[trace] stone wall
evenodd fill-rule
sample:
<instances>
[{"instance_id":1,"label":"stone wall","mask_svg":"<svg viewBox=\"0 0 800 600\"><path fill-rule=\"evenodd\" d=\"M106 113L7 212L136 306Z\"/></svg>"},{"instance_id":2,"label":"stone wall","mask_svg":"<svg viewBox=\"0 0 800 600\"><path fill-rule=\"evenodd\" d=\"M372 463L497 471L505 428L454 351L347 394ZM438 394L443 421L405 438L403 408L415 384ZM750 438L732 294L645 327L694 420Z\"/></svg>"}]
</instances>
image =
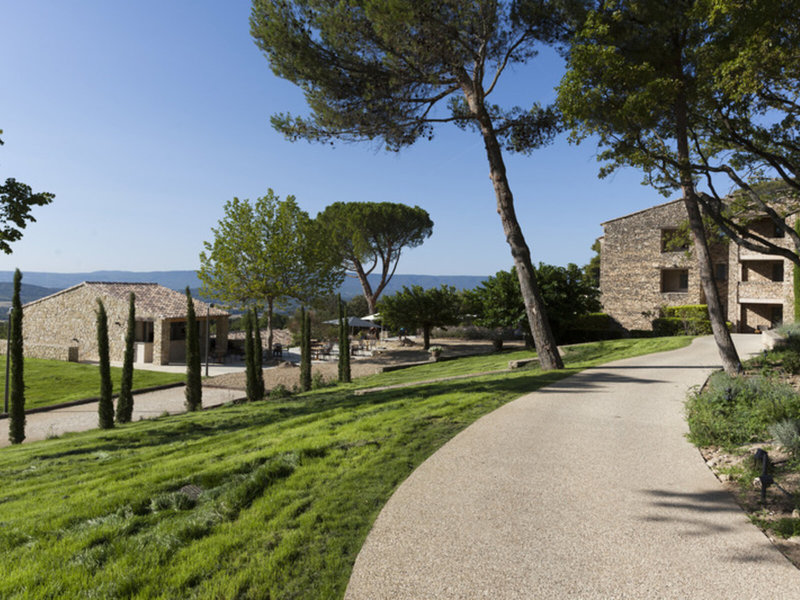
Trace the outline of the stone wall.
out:
<instances>
[{"instance_id":1,"label":"stone wall","mask_svg":"<svg viewBox=\"0 0 800 600\"><path fill-rule=\"evenodd\" d=\"M652 329L651 320L656 317L660 307L689 304L702 304L705 300L692 253L685 250L664 250L662 242L663 232L678 228L687 219L684 204L680 201L673 201L605 223L601 254L600 288L603 310L628 329ZM661 291L663 269L686 269L688 273L688 286L686 291ZM712 256L715 263L727 263L727 249L714 248ZM727 287L723 281L723 298L727 298Z\"/></svg>"},{"instance_id":2,"label":"stone wall","mask_svg":"<svg viewBox=\"0 0 800 600\"><path fill-rule=\"evenodd\" d=\"M47 345L54 346L78 346L78 360L98 360L96 320L97 296L91 288L86 286L76 286L26 305L23 309L23 333L25 346ZM127 304L111 298L105 298L104 303L108 318L110 360L121 361L124 353L124 338L127 320L128 308Z\"/></svg>"},{"instance_id":3,"label":"stone wall","mask_svg":"<svg viewBox=\"0 0 800 600\"><path fill-rule=\"evenodd\" d=\"M25 357L53 360L60 360L74 362L78 361L78 346L67 346L40 344L27 344L23 341L23 352ZM7 355L7 340L0 340L0 355Z\"/></svg>"}]
</instances>

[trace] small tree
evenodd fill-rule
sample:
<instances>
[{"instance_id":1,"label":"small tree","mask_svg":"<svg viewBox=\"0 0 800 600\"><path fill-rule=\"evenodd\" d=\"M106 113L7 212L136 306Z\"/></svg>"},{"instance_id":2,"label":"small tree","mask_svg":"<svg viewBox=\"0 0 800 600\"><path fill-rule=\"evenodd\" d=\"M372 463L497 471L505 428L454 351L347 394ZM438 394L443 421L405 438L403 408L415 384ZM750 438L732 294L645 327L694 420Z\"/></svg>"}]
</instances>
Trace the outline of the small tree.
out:
<instances>
[{"instance_id":1,"label":"small tree","mask_svg":"<svg viewBox=\"0 0 800 600\"><path fill-rule=\"evenodd\" d=\"M129 296L129 309L125 342L125 347L120 392L117 402L116 411L116 421L119 423L127 423L131 421L133 409L133 397L132 393L133 373L135 330L135 295L132 291Z\"/></svg>"},{"instance_id":2,"label":"small tree","mask_svg":"<svg viewBox=\"0 0 800 600\"><path fill-rule=\"evenodd\" d=\"M433 327L457 324L460 319L459 310L460 300L453 286L447 286L443 285L439 288L423 289L420 285L415 285L410 288L404 286L402 290L391 296L386 297L379 303L379 309L384 322L396 328L401 327L412 329L423 328L424 349L428 350L430 346L430 333Z\"/></svg>"},{"instance_id":3,"label":"small tree","mask_svg":"<svg viewBox=\"0 0 800 600\"><path fill-rule=\"evenodd\" d=\"M330 205L316 217L322 238L326 240L333 254L338 254L343 268L354 273L359 280L370 313L374 313L377 301L394 274L403 249L417 247L432 234L433 223L427 211L417 206L411 207L403 204L384 202L337 202ZM379 279L374 288L367 277L379 267Z\"/></svg>"},{"instance_id":4,"label":"small tree","mask_svg":"<svg viewBox=\"0 0 800 600\"><path fill-rule=\"evenodd\" d=\"M31 214L32 206L43 206L51 203L54 198L53 194L43 192L33 193L31 187L13 178L8 178L0 187L0 250L8 255L12 253L10 244L22 238L22 230L26 228L27 222L35 222L35 218ZM0 145L4 145L2 139L0 139Z\"/></svg>"},{"instance_id":5,"label":"small tree","mask_svg":"<svg viewBox=\"0 0 800 600\"><path fill-rule=\"evenodd\" d=\"M11 374L10 373L9 441L13 444L21 443L25 438L25 411L23 332L23 315L20 297L21 280L22 276L20 270L16 269L14 277L13 288L12 311L9 325L11 329L10 346L7 350L7 358L10 362Z\"/></svg>"},{"instance_id":6,"label":"small tree","mask_svg":"<svg viewBox=\"0 0 800 600\"><path fill-rule=\"evenodd\" d=\"M113 390L110 367L107 314L102 300L98 298L97 323L97 339L99 359L100 382L100 396L98 406L98 424L101 429L109 429L114 427L114 409L112 397Z\"/></svg>"},{"instance_id":7,"label":"small tree","mask_svg":"<svg viewBox=\"0 0 800 600\"><path fill-rule=\"evenodd\" d=\"M194 304L189 287L186 287L187 307L186 356L186 372L187 376L185 393L187 411L199 410L202 406L201 362L199 344L198 326L195 311Z\"/></svg>"},{"instance_id":8,"label":"small tree","mask_svg":"<svg viewBox=\"0 0 800 600\"><path fill-rule=\"evenodd\" d=\"M338 296L339 304L339 349L338 376L339 382L347 383L351 382L350 355L349 334L347 320L347 312L345 304L341 301L341 295Z\"/></svg>"},{"instance_id":9,"label":"small tree","mask_svg":"<svg viewBox=\"0 0 800 600\"><path fill-rule=\"evenodd\" d=\"M260 323L257 308L253 308L254 348L254 362L256 381L255 391L257 400L262 400L265 395L265 385L263 373L263 349L260 328Z\"/></svg>"}]
</instances>

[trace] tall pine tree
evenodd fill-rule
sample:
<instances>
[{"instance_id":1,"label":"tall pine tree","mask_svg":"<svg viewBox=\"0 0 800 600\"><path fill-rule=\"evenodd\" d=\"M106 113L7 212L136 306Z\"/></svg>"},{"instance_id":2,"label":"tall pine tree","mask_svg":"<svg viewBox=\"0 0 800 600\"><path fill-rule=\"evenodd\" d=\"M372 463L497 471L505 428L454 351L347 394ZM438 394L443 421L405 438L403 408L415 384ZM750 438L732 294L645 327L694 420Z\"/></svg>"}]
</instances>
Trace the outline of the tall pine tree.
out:
<instances>
[{"instance_id":1,"label":"tall pine tree","mask_svg":"<svg viewBox=\"0 0 800 600\"><path fill-rule=\"evenodd\" d=\"M135 330L135 295L132 291L129 295L129 309L125 342L125 347L121 380L120 391L116 407L116 419L117 423L127 423L131 421L133 409L133 397L132 393L133 373Z\"/></svg>"},{"instance_id":2,"label":"tall pine tree","mask_svg":"<svg viewBox=\"0 0 800 600\"><path fill-rule=\"evenodd\" d=\"M22 276L20 270L16 269L14 277L13 288L12 311L9 324L11 329L10 346L7 350L7 358L10 362L11 371L10 380L10 388L9 441L13 444L21 443L25 438L25 415L24 374L22 308L20 297L21 280Z\"/></svg>"},{"instance_id":3,"label":"tall pine tree","mask_svg":"<svg viewBox=\"0 0 800 600\"><path fill-rule=\"evenodd\" d=\"M110 371L109 344L107 314L102 300L98 297L97 324L97 339L99 359L100 383L100 397L98 405L98 424L101 429L109 429L114 427L114 409L112 397L113 388Z\"/></svg>"},{"instance_id":4,"label":"tall pine tree","mask_svg":"<svg viewBox=\"0 0 800 600\"><path fill-rule=\"evenodd\" d=\"M186 344L186 374L185 403L188 411L195 411L202 408L201 360L200 355L198 328L194 305L189 286L186 287L187 307Z\"/></svg>"},{"instance_id":5,"label":"tall pine tree","mask_svg":"<svg viewBox=\"0 0 800 600\"><path fill-rule=\"evenodd\" d=\"M301 309L301 352L300 375L300 387L301 391L307 391L311 389L311 335L310 312L307 312L303 306Z\"/></svg>"}]
</instances>

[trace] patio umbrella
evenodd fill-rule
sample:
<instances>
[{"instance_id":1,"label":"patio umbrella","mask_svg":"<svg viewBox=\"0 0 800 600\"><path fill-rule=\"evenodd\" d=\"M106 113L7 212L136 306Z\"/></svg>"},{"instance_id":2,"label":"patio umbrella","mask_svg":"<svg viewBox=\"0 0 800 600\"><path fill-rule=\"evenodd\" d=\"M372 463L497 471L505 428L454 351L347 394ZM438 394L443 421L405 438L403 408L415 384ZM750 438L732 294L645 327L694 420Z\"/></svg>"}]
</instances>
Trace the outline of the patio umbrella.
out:
<instances>
[{"instance_id":1,"label":"patio umbrella","mask_svg":"<svg viewBox=\"0 0 800 600\"><path fill-rule=\"evenodd\" d=\"M356 328L374 328L381 329L381 327L373 322L369 321L356 317L352 316L347 318L347 323L349 327ZM338 319L333 319L324 322L327 324L335 325L339 323Z\"/></svg>"}]
</instances>

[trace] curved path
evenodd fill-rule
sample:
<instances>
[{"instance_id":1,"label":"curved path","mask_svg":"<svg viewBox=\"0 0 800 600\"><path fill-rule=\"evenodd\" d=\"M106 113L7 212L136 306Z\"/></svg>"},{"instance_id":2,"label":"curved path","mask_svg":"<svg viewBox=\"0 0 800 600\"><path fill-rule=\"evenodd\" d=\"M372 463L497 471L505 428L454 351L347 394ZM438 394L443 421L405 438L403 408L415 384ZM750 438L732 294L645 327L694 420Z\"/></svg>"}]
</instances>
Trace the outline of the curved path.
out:
<instances>
[{"instance_id":1,"label":"curved path","mask_svg":"<svg viewBox=\"0 0 800 600\"><path fill-rule=\"evenodd\" d=\"M585 371L516 400L477 421L434 454L399 487L380 514L357 559L346 594L346 600L413 599L685 599L800 598L800 574L749 521L705 465L699 453L684 438L683 400L689 387L701 384L720 360L711 337L696 340L689 348L620 361ZM742 355L759 351L760 337L737 335L735 339Z\"/></svg>"}]
</instances>

